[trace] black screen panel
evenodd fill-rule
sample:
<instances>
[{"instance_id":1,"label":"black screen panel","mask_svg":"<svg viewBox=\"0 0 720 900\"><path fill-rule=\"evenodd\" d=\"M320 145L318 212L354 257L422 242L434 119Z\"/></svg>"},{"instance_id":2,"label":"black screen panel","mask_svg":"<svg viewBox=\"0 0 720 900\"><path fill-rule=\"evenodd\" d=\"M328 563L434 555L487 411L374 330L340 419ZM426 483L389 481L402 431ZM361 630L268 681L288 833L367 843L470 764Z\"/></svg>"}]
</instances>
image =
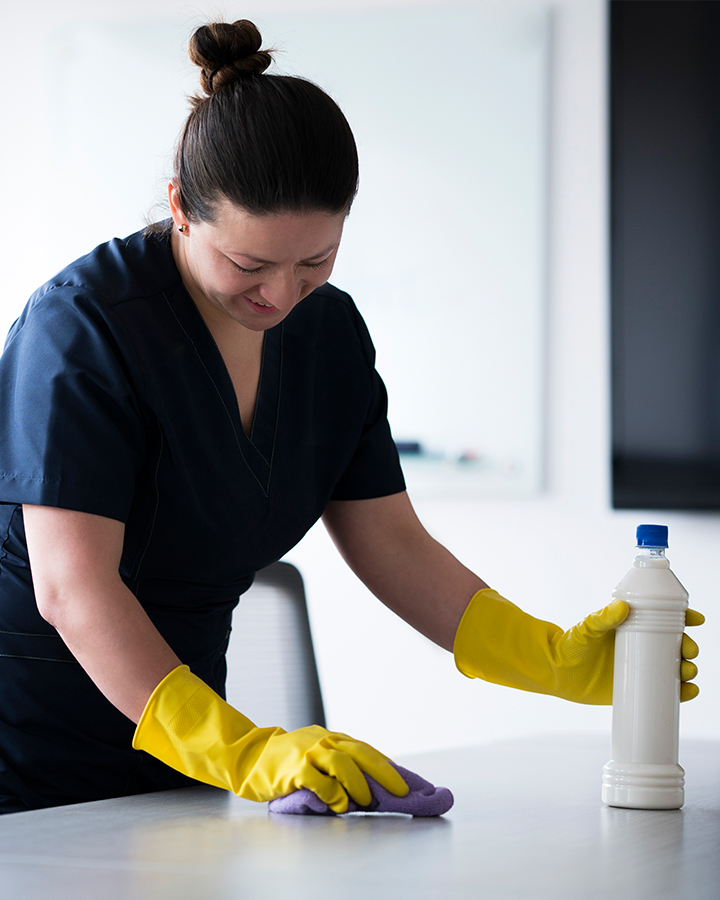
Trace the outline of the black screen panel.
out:
<instances>
[{"instance_id":1,"label":"black screen panel","mask_svg":"<svg viewBox=\"0 0 720 900\"><path fill-rule=\"evenodd\" d=\"M714 0L612 0L611 8L611 231L613 505L617 508L681 509L720 509L720 4Z\"/></svg>"}]
</instances>

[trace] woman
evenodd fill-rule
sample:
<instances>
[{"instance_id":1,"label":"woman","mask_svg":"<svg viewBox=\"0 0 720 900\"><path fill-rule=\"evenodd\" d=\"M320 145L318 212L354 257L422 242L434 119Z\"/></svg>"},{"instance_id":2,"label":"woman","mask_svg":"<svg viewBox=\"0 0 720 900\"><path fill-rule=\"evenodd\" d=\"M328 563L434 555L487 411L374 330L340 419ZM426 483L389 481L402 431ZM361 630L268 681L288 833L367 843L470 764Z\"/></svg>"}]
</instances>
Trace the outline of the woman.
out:
<instances>
[{"instance_id":1,"label":"woman","mask_svg":"<svg viewBox=\"0 0 720 900\"><path fill-rule=\"evenodd\" d=\"M10 333L0 368L0 535L0 657L5 688L0 694L0 810L11 811L183 786L188 776L263 801L308 786L336 812L371 800L364 772L398 796L408 787L382 754L363 743L316 726L297 731L257 727L222 699L231 611L258 569L282 557L321 515L346 562L384 603L454 655L464 674L593 704L611 701L613 630L628 613L624 603L612 604L567 633L526 615L495 593L424 532L410 505L386 418L386 398L367 331L350 298L327 283L357 185L357 158L353 136L339 108L319 88L303 80L262 74L271 61L253 24L246 21L201 27L191 39L190 56L202 69L202 88L180 137L169 195L171 220L152 230L101 246L56 276L35 294ZM683 663L683 678L695 677L693 663ZM698 652L687 638L685 656Z\"/></svg>"}]
</instances>

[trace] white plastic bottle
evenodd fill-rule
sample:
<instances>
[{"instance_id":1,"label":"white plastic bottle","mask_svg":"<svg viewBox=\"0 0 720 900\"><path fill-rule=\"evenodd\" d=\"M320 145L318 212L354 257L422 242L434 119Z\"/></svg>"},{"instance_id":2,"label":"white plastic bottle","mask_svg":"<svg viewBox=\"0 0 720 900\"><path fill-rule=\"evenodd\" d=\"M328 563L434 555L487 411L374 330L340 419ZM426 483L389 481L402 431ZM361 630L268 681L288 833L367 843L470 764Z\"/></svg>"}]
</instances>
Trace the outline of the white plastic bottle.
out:
<instances>
[{"instance_id":1,"label":"white plastic bottle","mask_svg":"<svg viewBox=\"0 0 720 900\"><path fill-rule=\"evenodd\" d=\"M630 570L613 592L613 598L625 600L631 608L627 620L616 629L613 698L612 758L603 769L602 799L610 806L643 809L678 809L684 802L684 771L678 762L681 643L689 594L670 569L665 555L668 531L667 526L641 525L637 528L638 554Z\"/></svg>"}]
</instances>

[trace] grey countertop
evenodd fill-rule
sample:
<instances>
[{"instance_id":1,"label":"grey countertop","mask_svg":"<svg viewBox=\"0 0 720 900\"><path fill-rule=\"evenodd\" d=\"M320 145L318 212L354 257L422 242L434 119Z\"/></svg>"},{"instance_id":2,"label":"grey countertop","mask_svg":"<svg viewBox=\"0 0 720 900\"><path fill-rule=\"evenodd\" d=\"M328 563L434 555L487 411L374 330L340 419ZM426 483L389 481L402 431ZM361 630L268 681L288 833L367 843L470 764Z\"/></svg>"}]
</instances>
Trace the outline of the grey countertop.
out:
<instances>
[{"instance_id":1,"label":"grey countertop","mask_svg":"<svg viewBox=\"0 0 720 900\"><path fill-rule=\"evenodd\" d=\"M5 900L220 900L356 898L487 898L654 900L718 900L720 896L720 742L682 742L680 762L686 770L686 802L683 810L666 812L611 809L600 802L601 770L608 757L609 740L589 735L554 735L449 750L397 760L432 781L451 788L457 801L451 811L441 819L414 819L398 815L356 815L332 818L271 815L266 808L203 785L190 789L0 816L0 896Z\"/></svg>"}]
</instances>

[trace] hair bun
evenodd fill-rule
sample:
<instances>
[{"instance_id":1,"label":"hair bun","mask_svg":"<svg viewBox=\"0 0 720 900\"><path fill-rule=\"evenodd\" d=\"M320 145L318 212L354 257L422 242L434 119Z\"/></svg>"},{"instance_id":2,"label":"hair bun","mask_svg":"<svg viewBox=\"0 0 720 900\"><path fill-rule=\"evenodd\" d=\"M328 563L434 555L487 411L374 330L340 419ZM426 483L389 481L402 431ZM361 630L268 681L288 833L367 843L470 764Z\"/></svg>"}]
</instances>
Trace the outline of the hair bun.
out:
<instances>
[{"instance_id":1,"label":"hair bun","mask_svg":"<svg viewBox=\"0 0 720 900\"><path fill-rule=\"evenodd\" d=\"M239 78L259 75L267 69L273 61L269 52L260 50L261 36L256 26L248 20L241 19L233 23L214 23L202 26L196 30L190 41L188 50L191 61L202 69L200 80L201 87L209 96L231 84Z\"/></svg>"}]
</instances>

